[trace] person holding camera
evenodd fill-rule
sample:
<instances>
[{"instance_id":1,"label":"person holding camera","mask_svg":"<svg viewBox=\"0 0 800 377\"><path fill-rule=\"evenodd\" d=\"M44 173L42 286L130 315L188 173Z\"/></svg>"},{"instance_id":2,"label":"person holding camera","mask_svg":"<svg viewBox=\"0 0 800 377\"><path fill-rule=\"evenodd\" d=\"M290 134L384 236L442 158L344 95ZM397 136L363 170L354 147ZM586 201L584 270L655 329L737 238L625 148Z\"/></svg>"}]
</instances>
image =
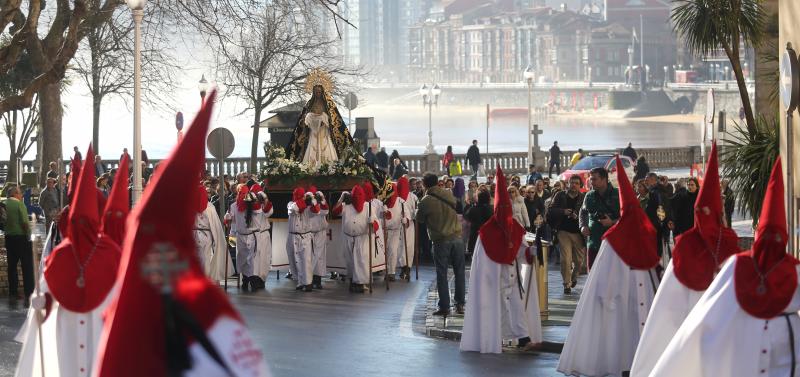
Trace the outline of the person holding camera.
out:
<instances>
[{"instance_id":1,"label":"person holding camera","mask_svg":"<svg viewBox=\"0 0 800 377\"><path fill-rule=\"evenodd\" d=\"M375 211L371 215L366 207L366 199L364 191L361 185L355 185L350 193L344 191L333 210L335 215L341 215L342 232L345 240L345 251L347 266L347 274L350 278L350 292L364 293L364 286L370 282L369 250L370 232L378 233L379 225Z\"/></svg>"},{"instance_id":2,"label":"person holding camera","mask_svg":"<svg viewBox=\"0 0 800 377\"><path fill-rule=\"evenodd\" d=\"M602 239L603 234L613 225L618 221L620 214L619 194L617 189L608 181L608 171L602 167L595 167L590 172L590 181L592 189L585 194L584 200L579 215L579 223L581 231L584 237L587 237L588 261L588 266L590 269L598 253Z\"/></svg>"},{"instance_id":3,"label":"person holding camera","mask_svg":"<svg viewBox=\"0 0 800 377\"><path fill-rule=\"evenodd\" d=\"M293 253L296 273L296 290L301 290L305 292L310 292L313 290L312 283L313 266L312 261L312 243L311 218L320 212L320 207L311 192L307 192L302 188L298 187L293 192L293 201L289 202L287 206L288 214L288 225L289 235L286 246L287 254Z\"/></svg>"},{"instance_id":4,"label":"person holding camera","mask_svg":"<svg viewBox=\"0 0 800 377\"><path fill-rule=\"evenodd\" d=\"M555 229L560 248L561 272L565 295L571 293L571 289L577 285L577 279L585 258L584 240L581 234L578 220L581 207L584 201L584 195L581 191L583 183L579 175L572 175L569 180L569 186L567 190L560 191L554 196L549 209L549 220Z\"/></svg>"},{"instance_id":5,"label":"person holding camera","mask_svg":"<svg viewBox=\"0 0 800 377\"><path fill-rule=\"evenodd\" d=\"M323 289L322 284L322 276L327 275L327 232L329 225L327 221L327 216L329 212L328 202L326 201L325 196L322 192L317 190L315 186L311 186L309 189L320 208L319 212L313 214L310 218L310 230L312 233L312 264L313 268L312 289Z\"/></svg>"}]
</instances>

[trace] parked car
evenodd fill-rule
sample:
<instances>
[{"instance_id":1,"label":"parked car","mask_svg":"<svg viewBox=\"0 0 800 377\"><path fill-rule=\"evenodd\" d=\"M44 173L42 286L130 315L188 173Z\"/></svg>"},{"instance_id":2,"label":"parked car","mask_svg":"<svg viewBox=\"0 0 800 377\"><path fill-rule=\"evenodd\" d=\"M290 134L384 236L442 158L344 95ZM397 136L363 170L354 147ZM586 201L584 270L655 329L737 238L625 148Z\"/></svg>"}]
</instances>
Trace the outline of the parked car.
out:
<instances>
[{"instance_id":1,"label":"parked car","mask_svg":"<svg viewBox=\"0 0 800 377\"><path fill-rule=\"evenodd\" d=\"M587 191L591 188L589 182L589 174L590 170L596 167L605 167L609 172L609 181L616 187L618 187L617 173L614 154L606 153L608 154L590 154L585 156L569 169L564 171L559 177L559 180L567 181L574 175L579 175L584 183L583 192ZM632 181L635 174L633 170L634 163L629 157L619 155L629 179L633 183Z\"/></svg>"}]
</instances>

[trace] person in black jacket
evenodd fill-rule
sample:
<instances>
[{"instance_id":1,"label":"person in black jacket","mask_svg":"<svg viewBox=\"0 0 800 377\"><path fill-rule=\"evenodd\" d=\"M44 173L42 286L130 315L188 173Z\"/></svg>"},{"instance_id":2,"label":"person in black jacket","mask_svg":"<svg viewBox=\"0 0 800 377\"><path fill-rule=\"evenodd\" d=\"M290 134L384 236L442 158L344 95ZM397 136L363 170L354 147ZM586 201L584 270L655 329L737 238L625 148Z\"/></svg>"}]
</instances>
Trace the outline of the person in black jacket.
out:
<instances>
[{"instance_id":1,"label":"person in black jacket","mask_svg":"<svg viewBox=\"0 0 800 377\"><path fill-rule=\"evenodd\" d=\"M674 235L675 237L692 228L694 224L694 206L698 193L699 186L697 178L691 177L686 182L685 187L680 186L680 180L675 193L672 199L672 207L675 226L674 229Z\"/></svg>"},{"instance_id":2,"label":"person in black jacket","mask_svg":"<svg viewBox=\"0 0 800 377\"><path fill-rule=\"evenodd\" d=\"M657 233L657 254L662 257L664 249L664 242L668 236L670 231L674 228L674 224L669 201L663 193L664 190L659 183L657 174L650 172L645 180L645 183L649 192L640 199L643 205L644 210L651 222Z\"/></svg>"},{"instance_id":3,"label":"person in black jacket","mask_svg":"<svg viewBox=\"0 0 800 377\"><path fill-rule=\"evenodd\" d=\"M378 169L384 171L382 172L388 173L389 169L390 160L388 155L385 149L385 147L381 147L379 152L376 155L376 165Z\"/></svg>"},{"instance_id":4,"label":"person in black jacket","mask_svg":"<svg viewBox=\"0 0 800 377\"><path fill-rule=\"evenodd\" d=\"M639 156L637 160L635 160L636 164L634 168L635 174L634 178L634 182L636 182L647 177L650 172L650 168L646 161L644 156Z\"/></svg>"},{"instance_id":5,"label":"person in black jacket","mask_svg":"<svg viewBox=\"0 0 800 377\"><path fill-rule=\"evenodd\" d=\"M490 204L490 196L488 191L483 190L479 190L477 194L477 202L467 207L464 217L470 224L470 233L468 243L468 254L472 255L478 237L478 233L482 225L490 219L493 214L493 210Z\"/></svg>"},{"instance_id":6,"label":"person in black jacket","mask_svg":"<svg viewBox=\"0 0 800 377\"><path fill-rule=\"evenodd\" d=\"M728 227L732 227L732 217L735 207L735 196L733 190L730 188L728 180L721 180L720 185L721 185L722 197L724 208L725 217Z\"/></svg>"},{"instance_id":7,"label":"person in black jacket","mask_svg":"<svg viewBox=\"0 0 800 377\"><path fill-rule=\"evenodd\" d=\"M479 149L477 140L473 140L471 146L467 149L466 159L468 163L473 174L472 177L473 179L477 179L478 174L479 166L482 162Z\"/></svg>"},{"instance_id":8,"label":"person in black jacket","mask_svg":"<svg viewBox=\"0 0 800 377\"><path fill-rule=\"evenodd\" d=\"M539 217L544 218L545 212L544 197L540 195L537 195L537 190L535 185L528 185L525 189L524 201L528 212L528 216L530 220L531 226L527 231L532 231L536 228L534 224ZM540 180L536 182L542 182Z\"/></svg>"},{"instance_id":9,"label":"person in black jacket","mask_svg":"<svg viewBox=\"0 0 800 377\"><path fill-rule=\"evenodd\" d=\"M632 161L637 161L637 153L633 147L632 148L632 143L629 142L627 147L626 147L621 155L629 157Z\"/></svg>"},{"instance_id":10,"label":"person in black jacket","mask_svg":"<svg viewBox=\"0 0 800 377\"><path fill-rule=\"evenodd\" d=\"M581 191L583 184L580 175L574 175L569 179L569 188L555 194L548 210L548 216L551 226L555 228L560 250L560 261L562 280L565 294L571 293L571 289L577 285L577 279L585 260L585 241L581 233L579 225L579 213L583 203L584 195Z\"/></svg>"},{"instance_id":11,"label":"person in black jacket","mask_svg":"<svg viewBox=\"0 0 800 377\"><path fill-rule=\"evenodd\" d=\"M400 156L398 151L394 149L389 158L390 163L389 166L389 176L392 177L394 176L394 165L393 161L397 158L400 162L400 167L401 165L406 172L410 171L409 170L408 167Z\"/></svg>"}]
</instances>

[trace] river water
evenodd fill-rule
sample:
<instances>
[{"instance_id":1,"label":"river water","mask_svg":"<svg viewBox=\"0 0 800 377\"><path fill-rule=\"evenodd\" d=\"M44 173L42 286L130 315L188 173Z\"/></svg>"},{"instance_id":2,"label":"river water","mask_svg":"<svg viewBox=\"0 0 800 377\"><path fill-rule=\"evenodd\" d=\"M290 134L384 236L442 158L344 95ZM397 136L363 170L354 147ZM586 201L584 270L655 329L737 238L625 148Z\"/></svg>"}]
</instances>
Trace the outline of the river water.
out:
<instances>
[{"instance_id":1,"label":"river water","mask_svg":"<svg viewBox=\"0 0 800 377\"><path fill-rule=\"evenodd\" d=\"M576 117L561 116L538 117L533 120L543 132L540 136L540 146L546 151L556 140L564 150L581 148L592 150L624 148L629 141L639 148L683 147L690 145L698 145L701 135L700 125L690 123L678 123L631 121L606 117L594 117L583 115ZM421 106L405 106L370 105L353 111L352 117L374 117L375 131L381 139L381 144L390 151L396 149L402 154L422 154L428 141L428 109ZM443 153L448 145L452 145L455 153L464 153L473 139L477 139L483 152L486 148L487 131L486 126L486 110L482 107L464 107L442 106L432 112L433 142L438 153ZM515 116L496 116L491 119L488 134L490 152L525 152L527 147L526 130L527 117L523 111ZM341 114L347 118L346 109Z\"/></svg>"}]
</instances>

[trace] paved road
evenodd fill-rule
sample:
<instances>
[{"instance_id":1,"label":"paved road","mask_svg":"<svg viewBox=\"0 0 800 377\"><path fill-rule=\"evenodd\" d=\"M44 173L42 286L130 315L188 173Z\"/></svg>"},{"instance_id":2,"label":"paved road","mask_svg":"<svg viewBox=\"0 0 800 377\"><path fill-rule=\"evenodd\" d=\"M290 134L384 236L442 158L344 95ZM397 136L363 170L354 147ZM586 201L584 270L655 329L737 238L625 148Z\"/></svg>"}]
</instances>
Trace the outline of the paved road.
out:
<instances>
[{"instance_id":1,"label":"paved road","mask_svg":"<svg viewBox=\"0 0 800 377\"><path fill-rule=\"evenodd\" d=\"M457 342L424 337L424 314L427 289L435 275L432 269L422 268L419 282L393 284L389 293L382 284L371 294L358 295L348 293L346 283L325 280L325 291L299 294L293 290L293 283L284 279L276 281L274 272L270 277L267 290L252 294L240 294L235 287L229 287L232 300L243 314L255 337L262 346L274 376L372 376L381 375L450 376L509 376L513 375L542 376L556 375L557 354L517 354L485 355L459 352ZM12 341L13 335L24 319L24 312L20 309L11 309L3 299L0 303L0 376L12 376L20 346Z\"/></svg>"}]
</instances>

